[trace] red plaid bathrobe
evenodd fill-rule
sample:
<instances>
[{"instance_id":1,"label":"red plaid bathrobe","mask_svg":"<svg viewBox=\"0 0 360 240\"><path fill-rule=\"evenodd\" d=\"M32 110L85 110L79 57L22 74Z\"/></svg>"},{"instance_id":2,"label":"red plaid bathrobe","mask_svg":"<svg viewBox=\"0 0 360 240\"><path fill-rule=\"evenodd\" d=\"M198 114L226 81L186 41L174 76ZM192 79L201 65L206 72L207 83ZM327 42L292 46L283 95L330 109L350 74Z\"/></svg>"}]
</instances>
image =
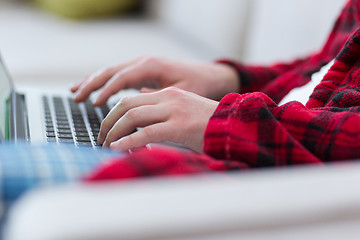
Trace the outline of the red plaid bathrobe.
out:
<instances>
[{"instance_id":1,"label":"red plaid bathrobe","mask_svg":"<svg viewBox=\"0 0 360 240\"><path fill-rule=\"evenodd\" d=\"M300 164L316 164L320 165L325 163L353 159L360 159L360 27L360 1L351 0L346 5L338 19L325 45L321 51L306 58L289 63L281 63L266 67L245 65L241 63L229 60L220 60L219 62L233 66L238 72L241 80L242 90L241 94L233 93L224 97L209 122L204 137L204 154L197 154L169 148L159 148L149 151L144 149L126 157L115 159L105 166L101 166L88 178L89 180L130 178L139 176L184 174L211 171L241 170L254 168L286 166ZM336 57L336 61L322 81L316 88L305 106L297 102L291 102L281 106L276 105L291 89L306 84L310 79L312 74Z\"/></svg>"}]
</instances>

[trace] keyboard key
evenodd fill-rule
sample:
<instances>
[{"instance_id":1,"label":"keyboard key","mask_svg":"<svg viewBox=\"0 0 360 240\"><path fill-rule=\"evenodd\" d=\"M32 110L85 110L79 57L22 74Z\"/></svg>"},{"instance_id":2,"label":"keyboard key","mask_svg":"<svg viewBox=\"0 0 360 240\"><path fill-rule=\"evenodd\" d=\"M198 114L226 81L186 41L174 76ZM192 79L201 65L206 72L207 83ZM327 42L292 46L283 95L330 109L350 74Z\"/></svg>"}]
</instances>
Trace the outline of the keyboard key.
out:
<instances>
[{"instance_id":1,"label":"keyboard key","mask_svg":"<svg viewBox=\"0 0 360 240\"><path fill-rule=\"evenodd\" d=\"M72 133L71 129L57 129L57 132L60 134L71 134Z\"/></svg>"},{"instance_id":2,"label":"keyboard key","mask_svg":"<svg viewBox=\"0 0 360 240\"><path fill-rule=\"evenodd\" d=\"M87 115L89 120L99 120L97 115L95 111L94 113L89 114L89 112Z\"/></svg>"},{"instance_id":3,"label":"keyboard key","mask_svg":"<svg viewBox=\"0 0 360 240\"><path fill-rule=\"evenodd\" d=\"M49 142L56 142L56 138L54 137L47 137L46 141L47 139L47 142L51 143Z\"/></svg>"},{"instance_id":4,"label":"keyboard key","mask_svg":"<svg viewBox=\"0 0 360 240\"><path fill-rule=\"evenodd\" d=\"M53 124L51 120L51 123L50 121L46 121L45 124L46 127L50 127L53 128Z\"/></svg>"},{"instance_id":5,"label":"keyboard key","mask_svg":"<svg viewBox=\"0 0 360 240\"><path fill-rule=\"evenodd\" d=\"M84 127L75 127L75 132L86 132L87 134L87 129L84 125Z\"/></svg>"},{"instance_id":6,"label":"keyboard key","mask_svg":"<svg viewBox=\"0 0 360 240\"><path fill-rule=\"evenodd\" d=\"M55 110L55 114L56 118L67 118L67 114L66 114L65 110L61 111ZM55 107L56 109L56 106Z\"/></svg>"},{"instance_id":7,"label":"keyboard key","mask_svg":"<svg viewBox=\"0 0 360 240\"><path fill-rule=\"evenodd\" d=\"M80 110L78 111L72 111L72 115L74 119L79 118L83 119L81 118L83 118L81 111Z\"/></svg>"},{"instance_id":8,"label":"keyboard key","mask_svg":"<svg viewBox=\"0 0 360 240\"><path fill-rule=\"evenodd\" d=\"M88 137L89 136L88 132L75 132L76 137Z\"/></svg>"},{"instance_id":9,"label":"keyboard key","mask_svg":"<svg viewBox=\"0 0 360 240\"><path fill-rule=\"evenodd\" d=\"M75 137L76 141L81 142L91 142L90 138L88 137L76 137L76 139Z\"/></svg>"},{"instance_id":10,"label":"keyboard key","mask_svg":"<svg viewBox=\"0 0 360 240\"><path fill-rule=\"evenodd\" d=\"M58 126L61 125L69 125L67 118L66 120L58 120L57 118L56 123Z\"/></svg>"},{"instance_id":11,"label":"keyboard key","mask_svg":"<svg viewBox=\"0 0 360 240\"><path fill-rule=\"evenodd\" d=\"M54 122L50 119L46 119L45 121L45 125L52 125L53 123Z\"/></svg>"},{"instance_id":12,"label":"keyboard key","mask_svg":"<svg viewBox=\"0 0 360 240\"><path fill-rule=\"evenodd\" d=\"M68 120L68 118L65 114L64 116L56 116L56 121L61 122L66 122L67 124Z\"/></svg>"},{"instance_id":13,"label":"keyboard key","mask_svg":"<svg viewBox=\"0 0 360 240\"><path fill-rule=\"evenodd\" d=\"M74 123L74 127L77 128L85 128L86 129L85 123Z\"/></svg>"},{"instance_id":14,"label":"keyboard key","mask_svg":"<svg viewBox=\"0 0 360 240\"><path fill-rule=\"evenodd\" d=\"M92 143L90 142L79 142L76 144L80 147L92 147Z\"/></svg>"},{"instance_id":15,"label":"keyboard key","mask_svg":"<svg viewBox=\"0 0 360 240\"><path fill-rule=\"evenodd\" d=\"M101 107L100 108L103 115L103 118L105 118L109 112L110 110L108 106L105 105Z\"/></svg>"},{"instance_id":16,"label":"keyboard key","mask_svg":"<svg viewBox=\"0 0 360 240\"><path fill-rule=\"evenodd\" d=\"M73 135L71 134L59 134L58 137L62 139L73 139Z\"/></svg>"},{"instance_id":17,"label":"keyboard key","mask_svg":"<svg viewBox=\"0 0 360 240\"><path fill-rule=\"evenodd\" d=\"M94 130L92 131L93 135L98 135L100 131L98 130Z\"/></svg>"},{"instance_id":18,"label":"keyboard key","mask_svg":"<svg viewBox=\"0 0 360 240\"><path fill-rule=\"evenodd\" d=\"M70 129L70 125L68 124L57 124L57 128L62 129Z\"/></svg>"},{"instance_id":19,"label":"keyboard key","mask_svg":"<svg viewBox=\"0 0 360 240\"><path fill-rule=\"evenodd\" d=\"M64 139L59 139L59 143L74 143L73 139L72 139L62 138Z\"/></svg>"},{"instance_id":20,"label":"keyboard key","mask_svg":"<svg viewBox=\"0 0 360 240\"><path fill-rule=\"evenodd\" d=\"M46 132L46 136L49 137L55 137L56 135L54 131L48 131L50 132Z\"/></svg>"},{"instance_id":21,"label":"keyboard key","mask_svg":"<svg viewBox=\"0 0 360 240\"><path fill-rule=\"evenodd\" d=\"M83 119L82 117L81 119L79 118L77 119L73 119L73 123L76 124L85 124L84 120Z\"/></svg>"},{"instance_id":22,"label":"keyboard key","mask_svg":"<svg viewBox=\"0 0 360 240\"><path fill-rule=\"evenodd\" d=\"M46 132L53 132L54 131L54 127L52 125L50 126L46 126L45 129Z\"/></svg>"}]
</instances>

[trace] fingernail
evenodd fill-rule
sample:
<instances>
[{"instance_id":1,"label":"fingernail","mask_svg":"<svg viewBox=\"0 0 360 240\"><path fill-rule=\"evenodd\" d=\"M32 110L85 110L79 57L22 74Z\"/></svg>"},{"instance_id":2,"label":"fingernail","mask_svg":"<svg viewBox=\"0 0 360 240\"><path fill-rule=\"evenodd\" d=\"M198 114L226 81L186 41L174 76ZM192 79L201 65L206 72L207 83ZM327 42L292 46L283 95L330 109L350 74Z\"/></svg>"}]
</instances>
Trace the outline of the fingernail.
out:
<instances>
[{"instance_id":1,"label":"fingernail","mask_svg":"<svg viewBox=\"0 0 360 240\"><path fill-rule=\"evenodd\" d=\"M140 91L141 93L145 93L149 91L149 89L145 87L141 88Z\"/></svg>"},{"instance_id":2,"label":"fingernail","mask_svg":"<svg viewBox=\"0 0 360 240\"><path fill-rule=\"evenodd\" d=\"M140 89L140 92L143 93L152 93L156 91L156 89L144 87Z\"/></svg>"},{"instance_id":3,"label":"fingernail","mask_svg":"<svg viewBox=\"0 0 360 240\"><path fill-rule=\"evenodd\" d=\"M102 145L104 149L105 148L108 148L109 146L106 141L107 140L105 140Z\"/></svg>"},{"instance_id":4,"label":"fingernail","mask_svg":"<svg viewBox=\"0 0 360 240\"><path fill-rule=\"evenodd\" d=\"M68 86L72 89L78 86L78 84L76 83L70 83Z\"/></svg>"},{"instance_id":5,"label":"fingernail","mask_svg":"<svg viewBox=\"0 0 360 240\"><path fill-rule=\"evenodd\" d=\"M118 141L116 142L114 142L110 144L110 149L116 150L119 149L119 145Z\"/></svg>"},{"instance_id":6,"label":"fingernail","mask_svg":"<svg viewBox=\"0 0 360 240\"><path fill-rule=\"evenodd\" d=\"M104 140L105 140L102 133L100 131L100 133L97 139L98 143L103 144L104 144Z\"/></svg>"},{"instance_id":7,"label":"fingernail","mask_svg":"<svg viewBox=\"0 0 360 240\"><path fill-rule=\"evenodd\" d=\"M95 106L100 106L100 102L97 98L96 101L92 104Z\"/></svg>"},{"instance_id":8,"label":"fingernail","mask_svg":"<svg viewBox=\"0 0 360 240\"><path fill-rule=\"evenodd\" d=\"M116 141L111 143L110 146L111 149L115 150L119 150L124 151L122 150L126 150L128 149L124 149L122 145L123 145L123 139L126 137L123 137Z\"/></svg>"},{"instance_id":9,"label":"fingernail","mask_svg":"<svg viewBox=\"0 0 360 240\"><path fill-rule=\"evenodd\" d=\"M78 91L76 92L75 92L74 96L74 100L77 101L79 97L80 93Z\"/></svg>"}]
</instances>

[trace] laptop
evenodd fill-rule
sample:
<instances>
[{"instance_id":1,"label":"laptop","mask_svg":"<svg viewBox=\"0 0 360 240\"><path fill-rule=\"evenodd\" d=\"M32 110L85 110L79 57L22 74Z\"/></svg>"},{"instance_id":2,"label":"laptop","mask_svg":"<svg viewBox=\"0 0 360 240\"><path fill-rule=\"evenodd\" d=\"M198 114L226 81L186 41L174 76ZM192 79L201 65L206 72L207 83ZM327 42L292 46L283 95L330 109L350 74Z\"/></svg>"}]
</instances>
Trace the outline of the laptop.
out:
<instances>
[{"instance_id":1,"label":"laptop","mask_svg":"<svg viewBox=\"0 0 360 240\"><path fill-rule=\"evenodd\" d=\"M61 91L54 89L49 90L38 86L31 88L27 88L21 91L17 91L2 58L0 57L0 140L3 141L38 143L43 142L63 144L73 144L78 147L85 147L100 148L97 142L101 122L114 104L110 103L102 107L94 107L90 100L83 103L76 103L73 101L69 90L65 91ZM125 92L118 96L118 99L124 96L133 95Z\"/></svg>"}]
</instances>

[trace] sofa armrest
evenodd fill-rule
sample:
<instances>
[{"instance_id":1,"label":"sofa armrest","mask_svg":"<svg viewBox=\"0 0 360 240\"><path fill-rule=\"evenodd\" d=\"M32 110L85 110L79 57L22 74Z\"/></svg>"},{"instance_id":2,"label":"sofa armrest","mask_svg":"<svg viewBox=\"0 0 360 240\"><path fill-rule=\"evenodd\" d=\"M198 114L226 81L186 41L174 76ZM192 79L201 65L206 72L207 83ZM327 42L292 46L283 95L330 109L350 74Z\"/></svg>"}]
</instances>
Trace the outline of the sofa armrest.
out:
<instances>
[{"instance_id":1,"label":"sofa armrest","mask_svg":"<svg viewBox=\"0 0 360 240\"><path fill-rule=\"evenodd\" d=\"M311 167L282 170L272 170L224 175L211 175L183 178L160 178L132 181L120 183L113 182L93 184L82 184L50 189L37 190L29 194L18 203L10 214L6 232L6 240L13 240L94 239L237 239L316 239L341 239L346 232L346 239L357 239L360 232L358 227L360 223L360 189L357 184L360 180L360 164L350 164L346 166L328 167Z\"/></svg>"}]
</instances>

